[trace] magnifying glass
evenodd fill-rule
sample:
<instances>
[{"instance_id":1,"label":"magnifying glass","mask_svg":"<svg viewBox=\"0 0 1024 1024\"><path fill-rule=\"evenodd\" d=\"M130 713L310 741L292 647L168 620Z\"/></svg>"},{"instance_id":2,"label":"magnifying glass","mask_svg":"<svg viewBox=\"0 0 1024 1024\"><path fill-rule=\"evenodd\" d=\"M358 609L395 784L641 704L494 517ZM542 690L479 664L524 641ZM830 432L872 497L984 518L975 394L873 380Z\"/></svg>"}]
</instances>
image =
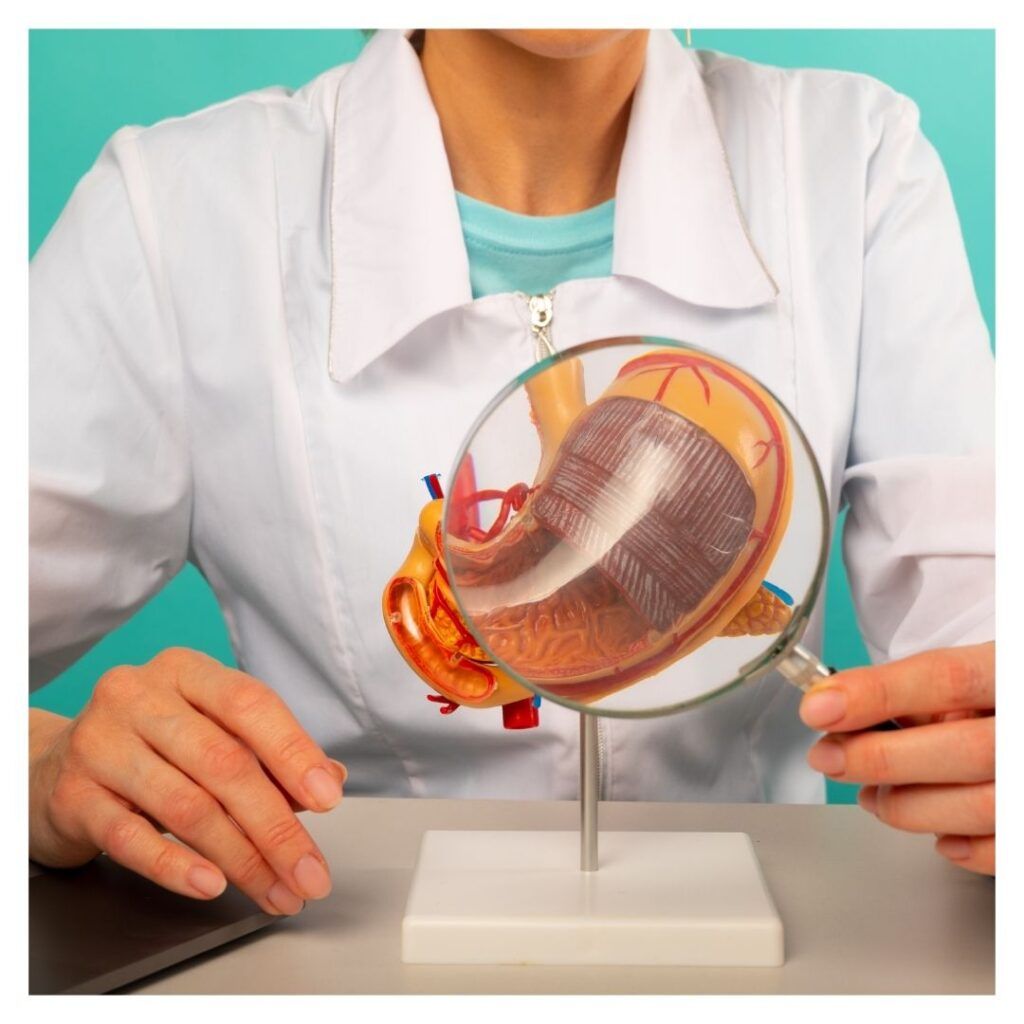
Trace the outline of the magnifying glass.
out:
<instances>
[{"instance_id":1,"label":"magnifying glass","mask_svg":"<svg viewBox=\"0 0 1024 1024\"><path fill-rule=\"evenodd\" d=\"M829 546L829 523L823 479L807 438L784 404L754 378L722 358L666 338L606 338L551 354L525 371L497 395L472 426L448 478L460 484L446 500L440 534L446 580L457 610L486 658L529 692L590 715L639 718L685 711L774 669L805 690L832 672L799 643L823 582Z\"/></svg>"}]
</instances>

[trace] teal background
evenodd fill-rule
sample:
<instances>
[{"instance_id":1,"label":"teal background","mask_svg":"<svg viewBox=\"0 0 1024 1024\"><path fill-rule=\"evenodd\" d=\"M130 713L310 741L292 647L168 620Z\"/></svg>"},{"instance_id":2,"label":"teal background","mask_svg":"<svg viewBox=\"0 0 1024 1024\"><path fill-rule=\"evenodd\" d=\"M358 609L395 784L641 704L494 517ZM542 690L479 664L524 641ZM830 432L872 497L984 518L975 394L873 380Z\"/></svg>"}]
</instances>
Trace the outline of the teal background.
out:
<instances>
[{"instance_id":1,"label":"teal background","mask_svg":"<svg viewBox=\"0 0 1024 1024\"><path fill-rule=\"evenodd\" d=\"M58 216L77 180L92 164L106 139L124 124L147 124L268 85L299 86L329 67L355 58L367 38L358 30L34 30L29 35L30 249L34 252ZM871 74L911 97L920 106L923 129L940 153L951 182L983 313L994 336L994 177L995 123L994 31L983 30L693 30L693 45L776 65L835 68ZM133 617L32 698L30 704L72 716L81 708L99 674L115 664L142 663L169 644L195 647L233 664L226 629L212 594L196 570L189 566ZM825 658L840 668L868 660L857 627L839 551L837 530L827 586ZM854 788L830 784L829 797L834 802L851 802Z\"/></svg>"}]
</instances>

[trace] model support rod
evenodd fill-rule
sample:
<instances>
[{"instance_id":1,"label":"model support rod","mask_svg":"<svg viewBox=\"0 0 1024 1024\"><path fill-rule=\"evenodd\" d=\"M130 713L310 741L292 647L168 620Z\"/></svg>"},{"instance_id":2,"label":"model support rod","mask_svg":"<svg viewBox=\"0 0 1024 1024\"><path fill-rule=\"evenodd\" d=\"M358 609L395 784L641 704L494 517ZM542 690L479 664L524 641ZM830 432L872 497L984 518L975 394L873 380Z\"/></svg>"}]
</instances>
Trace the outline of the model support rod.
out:
<instances>
[{"instance_id":1,"label":"model support rod","mask_svg":"<svg viewBox=\"0 0 1024 1024\"><path fill-rule=\"evenodd\" d=\"M598 797L600 762L597 731L598 723L595 715L580 713L580 765L581 833L581 848L580 869L584 872L598 871Z\"/></svg>"}]
</instances>

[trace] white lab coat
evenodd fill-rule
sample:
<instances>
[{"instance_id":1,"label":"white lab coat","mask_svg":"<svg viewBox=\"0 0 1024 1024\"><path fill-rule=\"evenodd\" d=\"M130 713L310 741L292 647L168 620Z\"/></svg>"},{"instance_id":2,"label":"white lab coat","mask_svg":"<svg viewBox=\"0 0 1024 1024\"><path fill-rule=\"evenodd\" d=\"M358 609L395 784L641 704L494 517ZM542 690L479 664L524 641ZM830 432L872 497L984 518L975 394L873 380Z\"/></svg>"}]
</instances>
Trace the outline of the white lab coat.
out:
<instances>
[{"instance_id":1,"label":"white lab coat","mask_svg":"<svg viewBox=\"0 0 1024 1024\"><path fill-rule=\"evenodd\" d=\"M382 588L409 548L427 472L446 471L469 424L495 392L534 358L523 303L508 293L472 300L458 213L436 114L406 33L380 31L352 64L331 69L297 92L268 88L156 126L118 131L80 185L32 264L31 282L31 647L36 681L46 680L128 616L191 559L216 590L241 667L275 686L311 733L350 768L349 792L425 796L573 798L578 786L578 715L545 702L540 729L508 733L493 709L442 717L389 641L378 610ZM554 343L561 347L600 336L645 334L686 339L722 354L761 378L795 412L822 464L832 512L850 502L845 549L859 620L873 658L993 638L992 363L946 178L910 101L864 75L771 68L716 53L687 51L669 31L654 31L635 98L618 180L612 277L565 282L556 289ZM798 692L774 676L686 714L644 721L602 720L602 796L612 799L819 801L824 784L803 762L813 736L797 720ZM818 613L807 643L821 643Z\"/></svg>"}]
</instances>

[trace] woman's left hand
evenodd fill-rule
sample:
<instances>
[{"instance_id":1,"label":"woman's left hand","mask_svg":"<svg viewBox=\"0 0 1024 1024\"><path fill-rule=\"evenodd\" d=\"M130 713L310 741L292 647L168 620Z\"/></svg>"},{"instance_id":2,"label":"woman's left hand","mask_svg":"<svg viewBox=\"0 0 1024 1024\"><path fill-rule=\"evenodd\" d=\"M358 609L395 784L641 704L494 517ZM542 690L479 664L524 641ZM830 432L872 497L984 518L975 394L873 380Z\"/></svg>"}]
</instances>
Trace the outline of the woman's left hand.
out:
<instances>
[{"instance_id":1,"label":"woman's left hand","mask_svg":"<svg viewBox=\"0 0 1024 1024\"><path fill-rule=\"evenodd\" d=\"M837 781L863 784L857 802L891 827L914 832L932 832L938 836L936 850L961 867L985 874L995 874L995 710L994 643L931 651L884 665L842 671L808 693L800 705L800 716L807 725L828 732L807 754L810 766ZM897 719L904 729L890 732L862 731L889 719Z\"/></svg>"}]
</instances>

